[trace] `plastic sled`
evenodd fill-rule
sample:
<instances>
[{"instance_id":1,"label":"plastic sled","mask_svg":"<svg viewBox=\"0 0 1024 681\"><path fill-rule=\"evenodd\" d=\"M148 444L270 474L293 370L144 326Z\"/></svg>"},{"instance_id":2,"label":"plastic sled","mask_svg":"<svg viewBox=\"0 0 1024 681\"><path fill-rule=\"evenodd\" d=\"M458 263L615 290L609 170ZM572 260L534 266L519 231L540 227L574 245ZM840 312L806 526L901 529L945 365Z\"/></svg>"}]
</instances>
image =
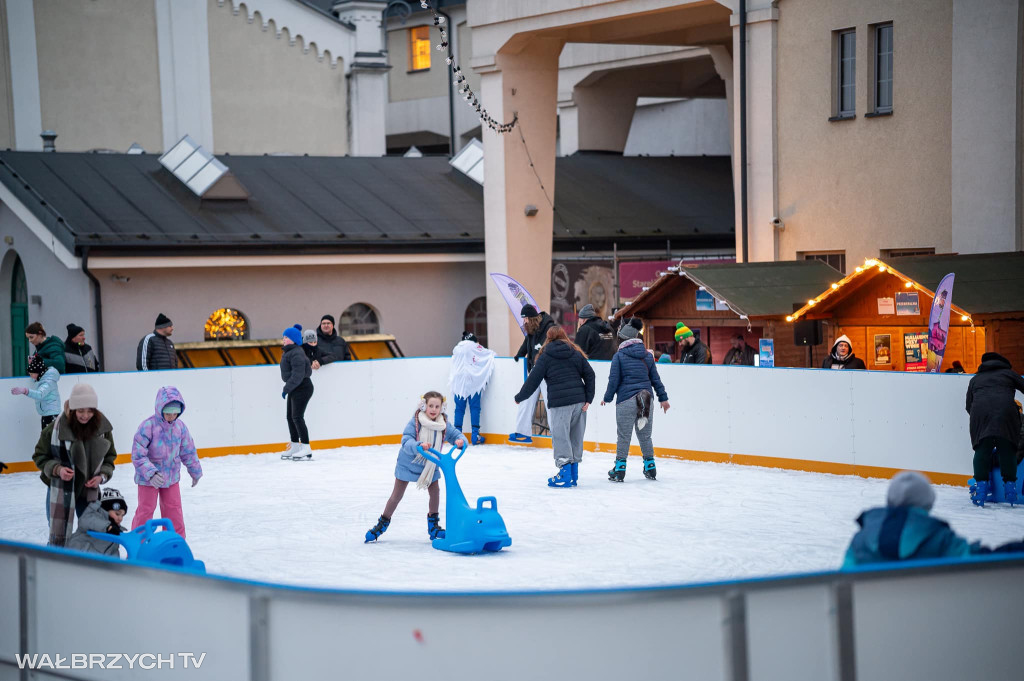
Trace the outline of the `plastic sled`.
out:
<instances>
[{"instance_id":1,"label":"plastic sled","mask_svg":"<svg viewBox=\"0 0 1024 681\"><path fill-rule=\"evenodd\" d=\"M88 535L124 546L127 552L127 562L177 567L190 571L200 573L206 573L204 562L195 559L184 538L176 533L170 520L166 519L151 519L142 526L132 531L118 535L89 531ZM157 533L158 528L164 529Z\"/></svg>"},{"instance_id":2,"label":"plastic sled","mask_svg":"<svg viewBox=\"0 0 1024 681\"><path fill-rule=\"evenodd\" d=\"M432 540L433 549L467 554L498 551L512 544L502 518L498 511L496 497L479 497L475 508L470 507L458 481L454 466L467 450L464 444L457 457L453 455L455 446L445 455L433 449L424 450L419 444L416 449L423 457L437 464L445 478L447 527L445 537Z\"/></svg>"},{"instance_id":3,"label":"plastic sled","mask_svg":"<svg viewBox=\"0 0 1024 681\"><path fill-rule=\"evenodd\" d=\"M990 473L989 483L989 492L986 497L985 503L1006 503L1004 485L1004 481L998 464L994 463ZM1017 469L1016 488L1018 500L1015 505L1024 505L1024 472L1024 460L1018 464ZM968 480L969 489L973 491L976 487L976 481L973 477Z\"/></svg>"}]
</instances>

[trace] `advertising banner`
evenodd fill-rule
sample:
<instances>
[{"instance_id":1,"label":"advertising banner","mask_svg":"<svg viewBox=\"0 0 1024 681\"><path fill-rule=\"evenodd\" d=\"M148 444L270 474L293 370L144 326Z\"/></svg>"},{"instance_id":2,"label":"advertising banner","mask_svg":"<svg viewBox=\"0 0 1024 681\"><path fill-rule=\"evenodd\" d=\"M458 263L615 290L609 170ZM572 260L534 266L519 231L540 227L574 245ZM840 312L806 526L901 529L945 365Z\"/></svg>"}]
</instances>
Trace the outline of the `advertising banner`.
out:
<instances>
[{"instance_id":1,"label":"advertising banner","mask_svg":"<svg viewBox=\"0 0 1024 681\"><path fill-rule=\"evenodd\" d=\"M528 303L537 307L537 303L527 290L515 280L505 274L499 273L491 273L490 275L509 307L521 330L525 334L523 319L520 314L523 306Z\"/></svg>"},{"instance_id":2,"label":"advertising banner","mask_svg":"<svg viewBox=\"0 0 1024 681\"><path fill-rule=\"evenodd\" d=\"M625 301L631 301L641 294L645 287L650 287L659 278L658 273L667 271L668 267L678 265L678 261L641 261L637 262L619 262L619 306Z\"/></svg>"},{"instance_id":3,"label":"advertising banner","mask_svg":"<svg viewBox=\"0 0 1024 681\"><path fill-rule=\"evenodd\" d=\"M896 316L915 316L920 314L919 296L916 290L911 292L895 292L895 298Z\"/></svg>"},{"instance_id":4,"label":"advertising banner","mask_svg":"<svg viewBox=\"0 0 1024 681\"><path fill-rule=\"evenodd\" d=\"M905 371L912 372L924 372L927 367L927 353L928 333L904 333L905 362Z\"/></svg>"},{"instance_id":5,"label":"advertising banner","mask_svg":"<svg viewBox=\"0 0 1024 681\"><path fill-rule=\"evenodd\" d=\"M555 322L563 328L570 337L574 337L576 328L578 311L587 304L591 304L600 318L607 319L614 307L614 276L613 261L607 260L560 261L555 260L552 267L551 290L551 308L549 312Z\"/></svg>"},{"instance_id":6,"label":"advertising banner","mask_svg":"<svg viewBox=\"0 0 1024 681\"><path fill-rule=\"evenodd\" d=\"M879 366L889 365L892 363L891 358L891 334L874 334L874 365Z\"/></svg>"},{"instance_id":7,"label":"advertising banner","mask_svg":"<svg viewBox=\"0 0 1024 681\"><path fill-rule=\"evenodd\" d=\"M927 354L927 372L936 373L940 371L944 355L949 327L949 319L952 306L952 292L955 275L951 272L943 278L935 291L929 319L929 336Z\"/></svg>"},{"instance_id":8,"label":"advertising banner","mask_svg":"<svg viewBox=\"0 0 1024 681\"><path fill-rule=\"evenodd\" d=\"M774 339L759 339L759 367L774 367Z\"/></svg>"}]
</instances>

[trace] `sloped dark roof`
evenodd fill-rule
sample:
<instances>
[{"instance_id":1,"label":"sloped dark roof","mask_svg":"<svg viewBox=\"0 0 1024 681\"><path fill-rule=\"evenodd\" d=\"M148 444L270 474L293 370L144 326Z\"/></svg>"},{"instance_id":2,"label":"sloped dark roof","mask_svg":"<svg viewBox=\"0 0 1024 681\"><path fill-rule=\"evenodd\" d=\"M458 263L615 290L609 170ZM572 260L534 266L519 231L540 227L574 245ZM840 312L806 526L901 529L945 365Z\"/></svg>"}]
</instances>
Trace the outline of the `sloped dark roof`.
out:
<instances>
[{"instance_id":1,"label":"sloped dark roof","mask_svg":"<svg viewBox=\"0 0 1024 681\"><path fill-rule=\"evenodd\" d=\"M814 260L798 260L794 261L717 264L683 265L681 272L739 313L749 316L782 316L792 314L795 303L801 303L818 295L836 281L842 278L842 274L822 261Z\"/></svg>"},{"instance_id":2,"label":"sloped dark roof","mask_svg":"<svg viewBox=\"0 0 1024 681\"><path fill-rule=\"evenodd\" d=\"M884 262L933 292L945 274L954 273L953 303L972 314L986 314L1024 311L1024 253L1020 252L1008 253L918 256L888 259Z\"/></svg>"},{"instance_id":3,"label":"sloped dark roof","mask_svg":"<svg viewBox=\"0 0 1024 681\"><path fill-rule=\"evenodd\" d=\"M181 252L203 249L270 251L311 249L381 251L482 250L484 231L483 188L449 167L446 157L396 158L277 156L220 156L233 174L252 195L248 200L201 200L160 165L156 155L20 152L0 152L0 180L70 249L89 247L96 253ZM603 156L561 158L556 161L556 248L609 247L614 240L624 247L663 246L670 237L674 247L733 245L732 182L727 159L681 158L628 158Z\"/></svg>"}]
</instances>

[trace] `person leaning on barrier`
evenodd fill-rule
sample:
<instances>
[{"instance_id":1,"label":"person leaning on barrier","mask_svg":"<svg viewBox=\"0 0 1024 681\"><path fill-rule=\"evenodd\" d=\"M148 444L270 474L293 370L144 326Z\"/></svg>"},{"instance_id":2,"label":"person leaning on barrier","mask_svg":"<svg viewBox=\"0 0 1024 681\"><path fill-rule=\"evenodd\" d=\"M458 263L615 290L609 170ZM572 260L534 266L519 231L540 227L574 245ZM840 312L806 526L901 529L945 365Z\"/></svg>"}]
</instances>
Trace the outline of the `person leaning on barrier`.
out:
<instances>
[{"instance_id":1,"label":"person leaning on barrier","mask_svg":"<svg viewBox=\"0 0 1024 681\"><path fill-rule=\"evenodd\" d=\"M1013 553L1024 551L1024 541L1011 542L993 550L982 546L979 542L969 543L954 532L945 521L929 514L935 500L935 493L927 477L917 471L902 471L893 478L888 489L886 506L866 510L856 519L861 528L852 538L842 565L844 569L873 564L912 560L965 557L996 552Z\"/></svg>"},{"instance_id":2,"label":"person leaning on barrier","mask_svg":"<svg viewBox=\"0 0 1024 681\"><path fill-rule=\"evenodd\" d=\"M318 345L321 353L320 364L324 365L338 361L350 361L352 357L348 343L336 332L334 317L326 313L322 318L316 333Z\"/></svg>"}]
</instances>

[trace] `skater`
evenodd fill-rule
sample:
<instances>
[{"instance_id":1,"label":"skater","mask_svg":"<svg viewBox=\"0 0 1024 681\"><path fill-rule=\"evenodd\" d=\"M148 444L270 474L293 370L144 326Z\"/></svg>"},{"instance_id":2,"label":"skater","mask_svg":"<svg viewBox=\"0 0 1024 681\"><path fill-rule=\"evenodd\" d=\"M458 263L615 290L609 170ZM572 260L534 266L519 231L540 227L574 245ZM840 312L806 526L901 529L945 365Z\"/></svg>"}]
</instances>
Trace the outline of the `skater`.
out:
<instances>
[{"instance_id":1,"label":"skater","mask_svg":"<svg viewBox=\"0 0 1024 681\"><path fill-rule=\"evenodd\" d=\"M556 325L554 321L547 312L539 312L532 304L525 304L521 309L526 335L522 344L513 359L518 362L520 358L526 358L526 367L527 373L533 370L537 355L546 341L548 330ZM538 394L536 387L531 395L520 403L517 411L515 431L509 437L509 442L520 443L532 443L533 420L539 395L542 395L547 406L547 384L541 381Z\"/></svg>"},{"instance_id":2,"label":"skater","mask_svg":"<svg viewBox=\"0 0 1024 681\"><path fill-rule=\"evenodd\" d=\"M44 327L38 322L32 322L25 330L26 339L36 348L35 354L40 357L46 367L54 367L62 376L66 371L64 345L57 336L47 337Z\"/></svg>"},{"instance_id":3,"label":"skater","mask_svg":"<svg viewBox=\"0 0 1024 681\"><path fill-rule=\"evenodd\" d=\"M470 412L473 445L484 444L485 438L480 435L480 409L482 393L493 373L495 353L479 344L476 336L467 330L453 351L449 380L449 386L455 401L454 425L461 433L467 404Z\"/></svg>"},{"instance_id":4,"label":"skater","mask_svg":"<svg viewBox=\"0 0 1024 681\"><path fill-rule=\"evenodd\" d=\"M135 468L134 480L138 487L138 506L131 525L133 530L151 520L159 498L161 517L171 520L176 532L184 538L185 533L179 484L180 472L183 462L192 480L192 487L196 486L203 473L192 437L185 423L180 419L185 409L185 402L175 386L164 386L158 390L155 403L155 413L142 422L134 436L132 452L132 462Z\"/></svg>"},{"instance_id":5,"label":"skater","mask_svg":"<svg viewBox=\"0 0 1024 681\"><path fill-rule=\"evenodd\" d=\"M79 520L79 527L67 542L67 548L85 552L120 557L118 544L89 535L88 531L117 535L127 531L121 524L126 514L127 504L119 491L113 488L103 488L100 499L89 504Z\"/></svg>"},{"instance_id":6,"label":"skater","mask_svg":"<svg viewBox=\"0 0 1024 681\"><path fill-rule=\"evenodd\" d=\"M568 338L564 330L558 326L554 326L547 331L547 341L538 355L536 364L515 399L518 404L528 400L542 381L546 381L548 389L547 407L555 461L559 471L554 477L548 478L548 487L577 487L579 464L582 460L583 440L586 424L586 413L595 395L595 374L582 350Z\"/></svg>"},{"instance_id":7,"label":"skater","mask_svg":"<svg viewBox=\"0 0 1024 681\"><path fill-rule=\"evenodd\" d=\"M989 492L990 476L993 458L998 460L1004 483L1005 499L1011 504L1016 503L1016 452L1021 430L1021 415L1014 402L1014 390L1024 392L1024 379L1014 371L1006 358L996 352L987 352L982 355L982 360L975 376L970 380L966 396L966 409L970 416L969 428L974 455L973 462L976 486L972 491L972 502L982 507Z\"/></svg>"},{"instance_id":8,"label":"skater","mask_svg":"<svg viewBox=\"0 0 1024 681\"><path fill-rule=\"evenodd\" d=\"M280 363L282 379L285 383L282 393L282 398L287 400L286 414L290 436L289 448L282 454L281 458L295 461L312 459L308 430L304 418L305 411L315 389L310 378L312 374L311 362L301 348L302 341L300 325L296 325L285 330L282 339L283 351Z\"/></svg>"},{"instance_id":9,"label":"skater","mask_svg":"<svg viewBox=\"0 0 1024 681\"><path fill-rule=\"evenodd\" d=\"M855 356L850 339L845 334L838 337L833 345L831 353L826 357L821 368L827 369L840 370L865 370L866 366L863 360Z\"/></svg>"},{"instance_id":10,"label":"skater","mask_svg":"<svg viewBox=\"0 0 1024 681\"><path fill-rule=\"evenodd\" d=\"M575 341L584 353L592 360L611 360L616 351L615 342L615 335L608 323L598 316L593 305L587 304L579 312L579 319L584 321L577 331Z\"/></svg>"},{"instance_id":11,"label":"skater","mask_svg":"<svg viewBox=\"0 0 1024 681\"><path fill-rule=\"evenodd\" d=\"M48 486L47 507L50 529L48 545L63 547L71 534L75 515L81 516L90 502L98 500L100 484L108 482L113 473L116 455L111 424L98 409L98 399L95 391L89 384L79 383L74 386L60 416L41 432L32 460L41 472L41 480Z\"/></svg>"},{"instance_id":12,"label":"skater","mask_svg":"<svg viewBox=\"0 0 1024 681\"><path fill-rule=\"evenodd\" d=\"M37 383L31 388L15 387L10 390L12 395L25 395L34 400L36 409L41 418L41 429L44 429L60 415L61 405L58 384L60 375L57 369L53 367L46 367L39 355L33 355L28 364L28 374Z\"/></svg>"},{"instance_id":13,"label":"skater","mask_svg":"<svg viewBox=\"0 0 1024 681\"><path fill-rule=\"evenodd\" d=\"M387 529L409 483L416 482L417 489L427 489L428 499L427 530L430 540L445 537L445 531L439 523L439 483L440 473L434 464L418 454L417 445L425 449L432 448L439 452L446 442L462 448L465 443L463 434L448 422L444 410L445 399L439 392L431 391L423 395L416 411L404 430L395 470L395 481L392 493L376 525L365 533L365 543L376 541Z\"/></svg>"},{"instance_id":14,"label":"skater","mask_svg":"<svg viewBox=\"0 0 1024 681\"><path fill-rule=\"evenodd\" d=\"M658 373L655 362L638 337L638 330L635 324L627 323L622 325L618 334L621 342L611 364L608 384L601 405L608 403L617 395L616 406L617 443L615 465L608 473L610 481L623 483L632 433L636 430L644 462L643 473L649 479L656 480L656 469L652 436L653 426L652 393L656 392L661 407L666 414L670 407L666 391Z\"/></svg>"},{"instance_id":15,"label":"skater","mask_svg":"<svg viewBox=\"0 0 1024 681\"><path fill-rule=\"evenodd\" d=\"M978 542L970 543L954 533L947 523L929 514L936 497L928 478L916 471L902 471L893 478L888 489L886 506L866 510L857 519L860 530L853 536L841 568L845 569L869 564L933 558L966 557L979 554L998 553L1014 553L1024 551L1024 542L1018 541L1005 544L993 550L983 546Z\"/></svg>"}]
</instances>

